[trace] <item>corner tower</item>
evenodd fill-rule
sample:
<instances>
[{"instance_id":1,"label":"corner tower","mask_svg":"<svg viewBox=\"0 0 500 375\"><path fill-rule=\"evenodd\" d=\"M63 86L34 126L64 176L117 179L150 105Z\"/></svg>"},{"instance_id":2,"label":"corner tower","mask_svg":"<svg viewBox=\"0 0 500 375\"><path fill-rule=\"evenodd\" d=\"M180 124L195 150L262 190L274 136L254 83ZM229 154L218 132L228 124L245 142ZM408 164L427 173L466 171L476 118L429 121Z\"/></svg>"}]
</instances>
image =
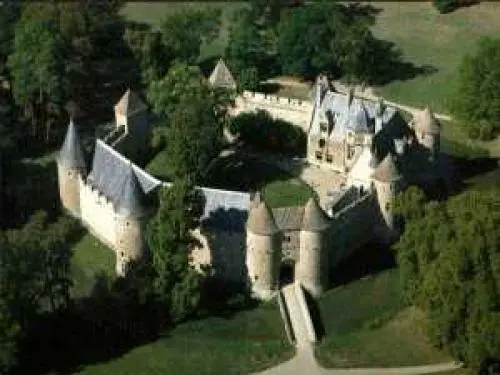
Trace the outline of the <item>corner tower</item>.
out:
<instances>
[{"instance_id":1,"label":"corner tower","mask_svg":"<svg viewBox=\"0 0 500 375\"><path fill-rule=\"evenodd\" d=\"M328 265L327 246L330 226L331 222L314 197L310 198L305 207L300 235L299 261L297 262L295 272L296 278L303 286L307 290L314 296L320 295L326 288L328 281Z\"/></svg>"},{"instance_id":2,"label":"corner tower","mask_svg":"<svg viewBox=\"0 0 500 375\"><path fill-rule=\"evenodd\" d=\"M129 262L133 260L138 260L143 256L145 247L144 234L145 226L150 212L149 208L150 206L146 195L143 190L131 165L130 166L122 188L122 192L115 206L116 240L115 246L116 254L116 273L122 276L126 274L126 267Z\"/></svg>"},{"instance_id":3,"label":"corner tower","mask_svg":"<svg viewBox=\"0 0 500 375\"><path fill-rule=\"evenodd\" d=\"M64 208L70 212L74 217L80 217L80 179L86 175L86 164L79 137L72 119L70 121L63 145L59 152L57 159L58 178L60 199Z\"/></svg>"},{"instance_id":4,"label":"corner tower","mask_svg":"<svg viewBox=\"0 0 500 375\"><path fill-rule=\"evenodd\" d=\"M428 107L426 107L422 112L419 117L415 123L415 132L418 140L420 144L426 148L430 153L430 158L432 161L440 150L440 138L441 126L440 124Z\"/></svg>"},{"instance_id":5,"label":"corner tower","mask_svg":"<svg viewBox=\"0 0 500 375\"><path fill-rule=\"evenodd\" d=\"M271 211L264 200L258 195L257 195L250 211L247 223L247 252L246 263L252 291L255 296L261 299L270 299L278 287L278 279L279 259L281 252L281 236Z\"/></svg>"},{"instance_id":6,"label":"corner tower","mask_svg":"<svg viewBox=\"0 0 500 375\"><path fill-rule=\"evenodd\" d=\"M403 186L403 177L399 171L393 157L390 152L389 152L379 165L376 168L372 176L377 196L379 207L385 226L386 237L385 239L389 241L397 235L397 232L394 223L393 206L396 195L400 192Z\"/></svg>"}]
</instances>

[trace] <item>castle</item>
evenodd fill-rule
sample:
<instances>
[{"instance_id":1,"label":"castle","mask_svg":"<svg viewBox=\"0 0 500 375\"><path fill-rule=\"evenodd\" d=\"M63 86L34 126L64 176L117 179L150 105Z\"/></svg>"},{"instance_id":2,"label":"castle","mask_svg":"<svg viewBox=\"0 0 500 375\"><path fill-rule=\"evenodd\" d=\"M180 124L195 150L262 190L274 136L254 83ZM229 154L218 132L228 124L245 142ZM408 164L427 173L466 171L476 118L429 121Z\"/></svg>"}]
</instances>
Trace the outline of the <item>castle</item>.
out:
<instances>
[{"instance_id":1,"label":"castle","mask_svg":"<svg viewBox=\"0 0 500 375\"><path fill-rule=\"evenodd\" d=\"M265 109L275 116L293 120L295 124L307 130L307 160L309 164L336 171L346 177L347 185L334 190L326 212L313 197L302 207L270 208L259 193L240 192L198 187L206 200L200 226L192 232L201 244L192 250L192 264L200 269L203 264L210 264L213 273L229 282L248 282L255 296L264 300L272 297L280 286L283 276L287 272L315 297L327 288L329 275L339 261L370 240L391 241L399 234L392 207L395 196L410 183L417 181L426 171L408 168L420 157L430 164L439 151L440 125L428 109L407 124L395 108L355 97L352 93L342 94L334 91L324 76L320 76L315 83L311 103L257 93L245 92L238 96L233 114L246 110ZM129 89L115 107L115 129L104 138L96 140L92 164L88 171L75 124L71 120L57 160L60 195L63 207L116 252L116 273L124 276L128 262L142 258L146 249L144 235L145 227L154 212L154 192L159 188L169 188L170 182L157 180L122 154L134 155L134 150L145 150L151 128L148 122L147 106ZM234 88L235 80L221 59L208 81L213 85Z\"/></svg>"}]
</instances>

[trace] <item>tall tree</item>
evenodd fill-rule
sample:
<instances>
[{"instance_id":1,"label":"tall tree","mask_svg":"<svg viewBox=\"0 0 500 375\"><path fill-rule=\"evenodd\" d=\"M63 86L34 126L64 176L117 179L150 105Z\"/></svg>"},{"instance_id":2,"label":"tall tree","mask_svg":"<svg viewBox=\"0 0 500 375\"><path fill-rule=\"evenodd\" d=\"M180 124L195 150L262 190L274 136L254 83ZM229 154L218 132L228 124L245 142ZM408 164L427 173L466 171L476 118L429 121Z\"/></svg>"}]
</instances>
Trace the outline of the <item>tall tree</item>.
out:
<instances>
[{"instance_id":1,"label":"tall tree","mask_svg":"<svg viewBox=\"0 0 500 375\"><path fill-rule=\"evenodd\" d=\"M49 139L50 124L52 120L50 116L58 115L64 101L64 68L61 55L62 43L53 14L53 9L27 7L23 12L20 20L16 26L13 51L9 57L7 63L10 72L13 78L13 91L16 101L24 107L25 113L31 119L32 129L32 135L37 135L46 127L45 140Z\"/></svg>"},{"instance_id":2,"label":"tall tree","mask_svg":"<svg viewBox=\"0 0 500 375\"><path fill-rule=\"evenodd\" d=\"M176 12L168 14L161 22L160 29L163 36L163 41L168 51L175 59L191 64L196 63L199 57L202 44L210 42L219 35L221 20L221 8L216 8L196 9L184 8Z\"/></svg>"},{"instance_id":3,"label":"tall tree","mask_svg":"<svg viewBox=\"0 0 500 375\"><path fill-rule=\"evenodd\" d=\"M189 263L190 259L190 251L196 242L190 233L197 225L203 209L203 203L199 191L195 189L194 184L188 179L175 180L173 185L160 191L159 207L155 217L150 222L147 234L148 244L152 254L152 262L156 275L154 282L155 290L158 299L167 307L171 317L175 321L179 321L195 312L200 300L201 277Z\"/></svg>"},{"instance_id":4,"label":"tall tree","mask_svg":"<svg viewBox=\"0 0 500 375\"><path fill-rule=\"evenodd\" d=\"M454 116L458 122L468 133L473 138L489 139L499 134L500 130L500 39L483 38L479 41L477 51L475 55L466 54L459 68L458 73L457 89L452 98L451 109Z\"/></svg>"},{"instance_id":5,"label":"tall tree","mask_svg":"<svg viewBox=\"0 0 500 375\"><path fill-rule=\"evenodd\" d=\"M423 308L427 315L427 323L430 337L435 344L450 348L457 357L473 364L478 364L483 356L496 356L500 355L500 291L500 212L499 190L497 189L485 192L467 192L440 204L432 202L425 205L422 213L406 215L407 221L404 233L396 247L398 263L408 302ZM416 195L412 193L413 198L406 199L407 207L414 206Z\"/></svg>"}]
</instances>

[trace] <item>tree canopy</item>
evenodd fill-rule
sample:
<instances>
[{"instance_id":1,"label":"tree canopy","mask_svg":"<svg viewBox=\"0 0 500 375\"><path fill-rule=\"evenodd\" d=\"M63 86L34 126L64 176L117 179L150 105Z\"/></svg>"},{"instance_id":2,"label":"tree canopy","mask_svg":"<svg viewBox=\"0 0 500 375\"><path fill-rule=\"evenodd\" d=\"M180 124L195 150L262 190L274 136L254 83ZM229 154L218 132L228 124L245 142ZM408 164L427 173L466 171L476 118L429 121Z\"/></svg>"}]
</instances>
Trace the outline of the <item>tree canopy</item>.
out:
<instances>
[{"instance_id":1,"label":"tree canopy","mask_svg":"<svg viewBox=\"0 0 500 375\"><path fill-rule=\"evenodd\" d=\"M473 55L468 54L464 58L459 68L458 73L457 89L452 98L451 109L458 122L468 133L473 138L489 139L497 135L500 131L500 39L484 38L479 41L477 52Z\"/></svg>"},{"instance_id":2,"label":"tree canopy","mask_svg":"<svg viewBox=\"0 0 500 375\"><path fill-rule=\"evenodd\" d=\"M451 349L456 356L472 364L477 364L484 356L500 356L500 231L500 203L498 189L480 193L473 191L467 192L441 203L431 202L426 204L422 202L424 194L414 189L405 193L400 199L400 207L406 207L399 211L406 218L405 231L396 247L397 258L407 301L424 309L427 315L427 324L430 337L435 344Z\"/></svg>"},{"instance_id":3,"label":"tree canopy","mask_svg":"<svg viewBox=\"0 0 500 375\"><path fill-rule=\"evenodd\" d=\"M221 19L221 8L216 8L196 9L185 8L169 14L161 21L160 30L163 37L163 42L169 53L175 59L191 64L196 63L199 57L202 44L210 42L219 35Z\"/></svg>"}]
</instances>

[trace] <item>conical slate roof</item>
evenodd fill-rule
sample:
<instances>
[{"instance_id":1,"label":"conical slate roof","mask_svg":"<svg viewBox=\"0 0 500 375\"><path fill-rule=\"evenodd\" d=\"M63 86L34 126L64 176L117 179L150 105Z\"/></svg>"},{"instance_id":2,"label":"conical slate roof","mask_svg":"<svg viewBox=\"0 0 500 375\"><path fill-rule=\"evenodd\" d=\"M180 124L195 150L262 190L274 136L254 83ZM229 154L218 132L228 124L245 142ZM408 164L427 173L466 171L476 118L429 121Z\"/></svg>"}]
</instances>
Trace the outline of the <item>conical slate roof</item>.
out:
<instances>
[{"instance_id":1,"label":"conical slate roof","mask_svg":"<svg viewBox=\"0 0 500 375\"><path fill-rule=\"evenodd\" d=\"M330 221L328 217L320 207L314 197L311 197L308 201L304 209L302 224L302 230L307 231L317 232L322 231L326 229L330 226Z\"/></svg>"},{"instance_id":2,"label":"conical slate roof","mask_svg":"<svg viewBox=\"0 0 500 375\"><path fill-rule=\"evenodd\" d=\"M373 178L379 181L384 182L390 182L398 180L402 178L402 176L400 173L390 152L389 152L385 158L382 161L376 168L373 174Z\"/></svg>"},{"instance_id":3,"label":"conical slate roof","mask_svg":"<svg viewBox=\"0 0 500 375\"><path fill-rule=\"evenodd\" d=\"M210 76L209 79L210 84L217 87L223 87L235 89L236 87L236 83L232 75L222 58L220 58L216 66Z\"/></svg>"},{"instance_id":4,"label":"conical slate roof","mask_svg":"<svg viewBox=\"0 0 500 375\"><path fill-rule=\"evenodd\" d=\"M253 233L259 235L271 235L275 234L280 231L277 226L274 218L271 211L265 202L262 200L257 206L252 208L250 211L247 223L247 229Z\"/></svg>"},{"instance_id":5,"label":"conical slate roof","mask_svg":"<svg viewBox=\"0 0 500 375\"><path fill-rule=\"evenodd\" d=\"M58 162L63 166L69 168L77 168L82 170L86 170L86 164L79 137L72 119L70 121L64 142L59 152L58 157Z\"/></svg>"},{"instance_id":6,"label":"conical slate roof","mask_svg":"<svg viewBox=\"0 0 500 375\"><path fill-rule=\"evenodd\" d=\"M147 211L148 203L148 199L141 186L133 169L131 164L130 164L120 197L116 203L116 212L120 215L124 216L139 217L144 215Z\"/></svg>"},{"instance_id":7,"label":"conical slate roof","mask_svg":"<svg viewBox=\"0 0 500 375\"><path fill-rule=\"evenodd\" d=\"M137 112L143 111L147 109L146 105L133 90L128 89L115 106L115 111L124 116L129 116Z\"/></svg>"},{"instance_id":8,"label":"conical slate roof","mask_svg":"<svg viewBox=\"0 0 500 375\"><path fill-rule=\"evenodd\" d=\"M434 134L439 134L440 132L440 125L439 123L430 110L427 106L422 113L420 119L417 126L422 130L429 133Z\"/></svg>"}]
</instances>

